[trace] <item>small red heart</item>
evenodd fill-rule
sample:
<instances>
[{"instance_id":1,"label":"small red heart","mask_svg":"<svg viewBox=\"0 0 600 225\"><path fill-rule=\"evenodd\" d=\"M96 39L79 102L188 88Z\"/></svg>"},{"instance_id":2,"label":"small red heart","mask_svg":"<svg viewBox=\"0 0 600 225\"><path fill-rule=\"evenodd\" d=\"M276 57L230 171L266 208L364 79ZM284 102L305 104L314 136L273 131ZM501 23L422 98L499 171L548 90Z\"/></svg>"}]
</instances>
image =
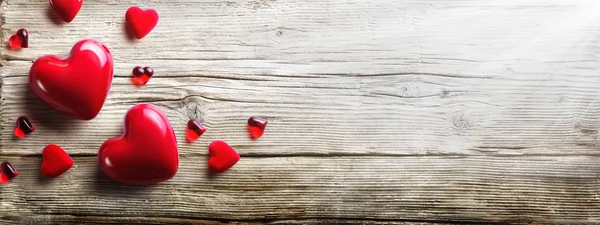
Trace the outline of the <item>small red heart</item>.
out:
<instances>
[{"instance_id":1,"label":"small red heart","mask_svg":"<svg viewBox=\"0 0 600 225\"><path fill-rule=\"evenodd\" d=\"M192 119L188 121L186 129L186 133L187 141L190 143L195 141L196 140L203 134L207 131L206 127L203 126L199 121L195 119Z\"/></svg>"},{"instance_id":2,"label":"small red heart","mask_svg":"<svg viewBox=\"0 0 600 225\"><path fill-rule=\"evenodd\" d=\"M154 74L154 70L150 67L147 66L145 67L138 66L133 69L132 74L133 75L132 79L132 83L137 86L144 86Z\"/></svg>"},{"instance_id":3,"label":"small red heart","mask_svg":"<svg viewBox=\"0 0 600 225\"><path fill-rule=\"evenodd\" d=\"M265 119L253 116L248 119L247 126L248 131L251 138L255 140L261 137L264 133L268 121Z\"/></svg>"},{"instance_id":4,"label":"small red heart","mask_svg":"<svg viewBox=\"0 0 600 225\"><path fill-rule=\"evenodd\" d=\"M42 154L43 161L40 168L41 174L45 177L50 178L54 178L59 176L71 168L74 164L72 158L60 147L54 144L50 144L43 149Z\"/></svg>"},{"instance_id":5,"label":"small red heart","mask_svg":"<svg viewBox=\"0 0 600 225\"><path fill-rule=\"evenodd\" d=\"M59 17L64 21L68 23L69 23L75 18L82 6L83 2L83 0L49 0L52 8Z\"/></svg>"},{"instance_id":6,"label":"small red heart","mask_svg":"<svg viewBox=\"0 0 600 225\"><path fill-rule=\"evenodd\" d=\"M8 43L9 47L13 50L21 48L28 48L28 41L29 35L27 30L23 28L21 28L14 34L9 38Z\"/></svg>"},{"instance_id":7,"label":"small red heart","mask_svg":"<svg viewBox=\"0 0 600 225\"><path fill-rule=\"evenodd\" d=\"M158 183L171 179L177 173L179 160L177 143L175 135L171 125L165 114L156 106L149 104L138 104L130 109L125 116L124 132L121 136L107 140L100 148L98 153L100 170L108 177L115 181L127 184L135 184L133 185Z\"/></svg>"},{"instance_id":8,"label":"small red heart","mask_svg":"<svg viewBox=\"0 0 600 225\"><path fill-rule=\"evenodd\" d=\"M0 184L5 184L7 183L19 175L19 174L16 169L12 166L12 164L6 161L5 161L0 164Z\"/></svg>"},{"instance_id":9,"label":"small red heart","mask_svg":"<svg viewBox=\"0 0 600 225\"><path fill-rule=\"evenodd\" d=\"M126 12L126 22L129 29L137 39L141 39L151 32L157 24L159 19L158 14L154 9L148 9L144 10L138 7L134 6L129 8Z\"/></svg>"},{"instance_id":10,"label":"small red heart","mask_svg":"<svg viewBox=\"0 0 600 225\"><path fill-rule=\"evenodd\" d=\"M73 47L68 58L63 59L53 55L48 55L37 59L31 67L29 74L29 85L33 92L44 102L57 111L74 118L84 120L90 120L96 117L103 105L107 97L112 82L113 74L113 61L111 53L105 45L95 40L83 40L76 43Z\"/></svg>"},{"instance_id":11,"label":"small red heart","mask_svg":"<svg viewBox=\"0 0 600 225\"><path fill-rule=\"evenodd\" d=\"M229 145L225 142L221 140L214 140L209 146L209 154L210 154L208 162L208 167L211 172L216 173L220 173L224 172L236 164L240 159L239 154Z\"/></svg>"}]
</instances>

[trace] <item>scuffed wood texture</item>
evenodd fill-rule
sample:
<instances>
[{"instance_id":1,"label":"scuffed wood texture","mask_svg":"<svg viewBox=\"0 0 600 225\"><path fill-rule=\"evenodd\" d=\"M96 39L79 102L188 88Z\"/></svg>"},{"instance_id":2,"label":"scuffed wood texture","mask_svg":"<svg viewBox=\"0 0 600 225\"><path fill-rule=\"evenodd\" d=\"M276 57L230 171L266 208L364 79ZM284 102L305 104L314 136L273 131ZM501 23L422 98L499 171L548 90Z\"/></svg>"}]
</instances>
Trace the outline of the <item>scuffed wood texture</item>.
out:
<instances>
[{"instance_id":1,"label":"scuffed wood texture","mask_svg":"<svg viewBox=\"0 0 600 225\"><path fill-rule=\"evenodd\" d=\"M600 72L599 67L600 1L594 0L349 0L175 0L131 1L87 0L73 23L64 25L53 15L46 0L33 1L3 0L2 45L16 29L24 27L30 31L30 48L19 51L1 50L0 160L10 160L22 175L0 189L0 221L7 224L74 224L123 223L156 224L250 223L299 224L313 223L378 224L477 223L600 224L600 147L596 144L600 122ZM33 97L27 86L27 74L33 60L48 53L65 56L76 41L89 37L106 43L115 56L115 77L109 97L99 117L89 122L74 121L52 111ZM181 159L180 172L169 182L144 188L115 184L98 173L95 154L102 141L120 134L124 112L136 103L154 103L166 111L178 135ZM161 17L158 27L142 41L131 41L124 31L124 12L131 5L156 8ZM58 143L74 156L76 167L52 181L39 177L40 151L48 143ZM243 160L224 175L210 176L206 172L207 146L214 139L224 139L239 151ZM245 120L255 114L270 120L264 138L251 142L245 131ZM157 72L146 87L136 88L129 83L130 70L137 65L151 65ZM200 118L209 130L196 144L184 143L184 124L191 118ZM11 136L15 118L26 114L37 127L34 134L20 141Z\"/></svg>"}]
</instances>

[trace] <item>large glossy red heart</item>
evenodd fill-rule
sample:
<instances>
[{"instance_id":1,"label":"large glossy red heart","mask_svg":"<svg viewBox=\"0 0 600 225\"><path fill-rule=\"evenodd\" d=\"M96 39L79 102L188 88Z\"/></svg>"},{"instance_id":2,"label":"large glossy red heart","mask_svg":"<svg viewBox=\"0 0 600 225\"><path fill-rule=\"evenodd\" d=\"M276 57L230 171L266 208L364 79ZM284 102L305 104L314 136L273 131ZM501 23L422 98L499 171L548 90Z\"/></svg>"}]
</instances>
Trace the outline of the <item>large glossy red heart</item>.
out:
<instances>
[{"instance_id":1,"label":"large glossy red heart","mask_svg":"<svg viewBox=\"0 0 600 225\"><path fill-rule=\"evenodd\" d=\"M78 13L82 6L83 2L83 0L50 0L50 4L52 8L59 17L64 21L68 23L72 21Z\"/></svg>"},{"instance_id":2,"label":"large glossy red heart","mask_svg":"<svg viewBox=\"0 0 600 225\"><path fill-rule=\"evenodd\" d=\"M96 117L103 105L107 97L112 82L113 74L113 58L108 48L103 44L97 41L88 39L77 42L72 48L69 57L65 59L52 55L44 56L36 60L31 67L29 74L29 85L33 92L43 101L55 110L73 118L84 120L90 120Z\"/></svg>"},{"instance_id":3,"label":"large glossy red heart","mask_svg":"<svg viewBox=\"0 0 600 225\"><path fill-rule=\"evenodd\" d=\"M221 140L214 140L209 146L209 154L208 167L210 172L217 173L221 173L226 171L237 163L240 159L239 155L230 145L225 142Z\"/></svg>"},{"instance_id":4,"label":"large glossy red heart","mask_svg":"<svg viewBox=\"0 0 600 225\"><path fill-rule=\"evenodd\" d=\"M157 24L159 19L158 14L154 9L148 9L144 10L138 7L134 6L129 8L126 12L126 21L128 28L133 34L137 39L141 39L151 32Z\"/></svg>"},{"instance_id":5,"label":"large glossy red heart","mask_svg":"<svg viewBox=\"0 0 600 225\"><path fill-rule=\"evenodd\" d=\"M100 169L105 175L115 181L127 184L151 184L165 181L170 179L177 173L179 160L178 153L178 149L175 135L171 125L165 114L156 106L149 104L140 104L131 108L126 114L125 119L124 131L122 136L107 140L100 148L98 155Z\"/></svg>"},{"instance_id":6,"label":"large glossy red heart","mask_svg":"<svg viewBox=\"0 0 600 225\"><path fill-rule=\"evenodd\" d=\"M45 177L50 178L54 178L59 176L71 168L74 164L72 158L60 147L56 145L52 144L45 147L42 152L43 161L40 168L41 174Z\"/></svg>"}]
</instances>

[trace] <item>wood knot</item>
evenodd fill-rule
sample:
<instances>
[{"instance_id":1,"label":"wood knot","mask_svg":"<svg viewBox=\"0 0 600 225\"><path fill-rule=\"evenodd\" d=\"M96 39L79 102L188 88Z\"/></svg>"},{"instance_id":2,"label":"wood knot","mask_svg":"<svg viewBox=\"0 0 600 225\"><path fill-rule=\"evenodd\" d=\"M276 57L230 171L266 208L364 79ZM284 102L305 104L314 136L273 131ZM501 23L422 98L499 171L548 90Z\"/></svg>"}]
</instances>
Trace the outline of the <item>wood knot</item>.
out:
<instances>
[{"instance_id":1,"label":"wood knot","mask_svg":"<svg viewBox=\"0 0 600 225\"><path fill-rule=\"evenodd\" d=\"M464 113L460 113L456 115L455 115L452 120L453 126L459 129L465 129L469 127L470 125L470 123L468 117Z\"/></svg>"},{"instance_id":2,"label":"wood knot","mask_svg":"<svg viewBox=\"0 0 600 225\"><path fill-rule=\"evenodd\" d=\"M196 119L201 122L204 122L204 118L205 116L203 110L202 110L205 103L200 101L189 101L185 103L185 105L184 110L183 110L189 119Z\"/></svg>"}]
</instances>

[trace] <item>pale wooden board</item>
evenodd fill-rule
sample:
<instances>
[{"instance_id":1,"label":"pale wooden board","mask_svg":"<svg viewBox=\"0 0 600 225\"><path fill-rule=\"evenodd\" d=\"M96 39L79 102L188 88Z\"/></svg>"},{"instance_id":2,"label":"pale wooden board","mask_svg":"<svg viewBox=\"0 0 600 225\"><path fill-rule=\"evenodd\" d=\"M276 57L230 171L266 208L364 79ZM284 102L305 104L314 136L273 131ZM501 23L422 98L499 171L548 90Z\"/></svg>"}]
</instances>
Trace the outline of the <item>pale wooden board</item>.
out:
<instances>
[{"instance_id":1,"label":"pale wooden board","mask_svg":"<svg viewBox=\"0 0 600 225\"><path fill-rule=\"evenodd\" d=\"M268 158L246 157L224 175L210 176L205 168L206 157L183 157L178 175L167 183L151 186L128 186L116 184L98 173L95 159L87 157L75 159L77 166L59 178L52 180L41 178L38 171L40 160L34 157L8 158L19 168L22 175L0 190L4 214L10 219L12 215L58 215L135 217L148 216L162 218L187 218L242 221L321 218L328 219L376 219L421 221L484 222L519 222L558 223L568 221L596 224L600 221L600 190L599 157L583 157L571 156L559 157L531 156L496 157L482 156L461 157L428 156L422 157L281 157Z\"/></svg>"},{"instance_id":2,"label":"pale wooden board","mask_svg":"<svg viewBox=\"0 0 600 225\"><path fill-rule=\"evenodd\" d=\"M73 24L55 25L47 15L47 1L9 1L4 1L5 21L3 28L4 40L18 28L27 27L31 34L31 48L18 52L2 52L5 61L3 94L2 141L4 154L36 154L47 142L60 140L74 152L93 154L104 139L118 134L122 114L136 102L157 102L170 109L168 114L180 135L186 120L201 115L208 127L207 139L223 138L239 146L242 153L271 154L473 154L492 152L515 154L596 154L600 152L594 146L600 121L597 84L600 80L597 59L598 16L592 11L599 8L597 1L504 1L432 1L426 4L420 1L354 1L347 3L328 1L227 2L201 1L187 3L151 1L143 5L157 9L162 17L157 28L147 38L135 43L128 42L123 32L123 13L132 2L88 1ZM42 106L23 107L24 101L37 106L37 100L26 97L26 76L31 60L46 54L66 55L73 43L84 38L95 38L107 44L115 54L116 78L106 106L97 120L67 130L58 128L67 120L58 119L49 111L41 111ZM45 115L31 118L45 120L35 138L15 143L10 131L16 117L27 113L27 109ZM252 115L264 116L271 121L265 138L255 144L249 140L243 128L244 119ZM152 65L157 72L147 87L139 90L129 84L128 76L135 65ZM193 148L182 146L183 154L199 152ZM71 138L65 138L72 134L82 134Z\"/></svg>"},{"instance_id":3,"label":"pale wooden board","mask_svg":"<svg viewBox=\"0 0 600 225\"><path fill-rule=\"evenodd\" d=\"M72 24L57 24L46 0L26 1L3 0L2 44L21 26L30 30L30 48L17 52L1 49L0 160L7 158L23 163L21 183L2 187L0 203L15 206L8 220L31 216L36 223L51 223L50 214L60 214L55 219L74 224L70 210L88 216L106 216L104 221L127 216L133 218L158 213L163 217L149 220L160 225L175 217L197 223L215 218L245 222L269 220L273 214L278 222L299 219L301 224L315 218L420 221L493 222L522 221L600 223L597 185L599 181L597 136L600 125L598 42L600 35L600 1L538 0L523 1L421 0L336 1L332 0L182 1L87 1ZM122 116L134 103L154 103L166 111L178 135L183 171L165 186L151 187L154 192L134 200L108 194L81 201L98 178L102 190L112 190L116 186L91 174L97 149L105 139L121 134ZM45 54L66 55L72 45L85 37L104 42L115 55L115 78L106 104L96 120L84 122L67 119L40 103L27 89L27 74L32 61ZM34 179L40 151L47 143L57 143L81 160L83 171L71 171L70 178L40 186ZM213 139L224 139L234 146L245 159L219 181L202 177L207 146ZM156 8L161 17L158 27L142 41L129 41L124 31L124 11L131 5ZM254 114L270 119L265 137L251 142L245 131L245 120ZM128 81L132 67L150 64L157 73L145 88L134 88ZM198 116L210 130L195 144L183 142L185 122ZM15 118L27 114L36 126L35 134L19 141L11 135ZM373 186L398 185L402 178L417 185L440 184L414 198L419 189L409 185L406 189L362 189L361 183ZM66 200L50 202L49 207L37 202L43 192L60 188L69 191L49 198L74 194ZM224 212L195 203L225 195ZM138 202L143 199L163 199L177 207L167 210ZM282 196L287 190L296 190L294 185L320 191L315 197L304 191L300 195ZM250 193L238 189L240 182L253 182L266 190ZM430 170L412 171L402 163L414 166L426 165L444 167L444 171ZM298 176L311 178L293 180L282 190L275 180ZM376 181L370 179L367 167L388 176ZM336 168L329 171L304 171L306 166ZM355 190L354 196L337 193L338 188ZM319 186L320 182L329 182L334 176L338 186ZM298 202L293 212L275 210L293 205ZM239 210L252 207L257 199L263 208ZM351 174L355 164L362 171L360 175ZM130 209L122 211L108 210L109 206ZM13 191L14 186L26 188L24 193ZM91 212L98 207L107 207L103 212ZM505 157L518 154L525 158ZM519 173L510 171L526 167Z\"/></svg>"}]
</instances>

